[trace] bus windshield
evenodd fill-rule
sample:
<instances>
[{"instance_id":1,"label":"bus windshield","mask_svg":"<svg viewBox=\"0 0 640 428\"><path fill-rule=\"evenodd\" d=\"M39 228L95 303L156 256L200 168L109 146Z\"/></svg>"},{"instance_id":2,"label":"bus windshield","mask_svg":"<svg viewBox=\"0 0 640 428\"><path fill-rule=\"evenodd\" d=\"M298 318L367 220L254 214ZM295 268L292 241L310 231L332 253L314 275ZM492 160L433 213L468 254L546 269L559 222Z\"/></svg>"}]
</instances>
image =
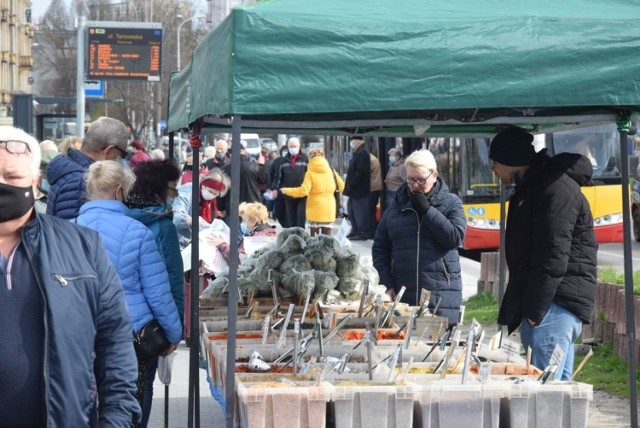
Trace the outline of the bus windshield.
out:
<instances>
[{"instance_id":1,"label":"bus windshield","mask_svg":"<svg viewBox=\"0 0 640 428\"><path fill-rule=\"evenodd\" d=\"M461 139L461 150L464 161L460 164L461 170L460 195L464 202L491 202L500 200L500 184L498 178L491 170L491 161L489 158L489 151L490 139L480 138L473 139Z\"/></svg>"},{"instance_id":2,"label":"bus windshield","mask_svg":"<svg viewBox=\"0 0 640 428\"><path fill-rule=\"evenodd\" d=\"M593 181L609 184L621 182L620 154L620 140L615 123L591 127L560 132L547 135L547 145L550 155L566 152L578 153L584 155L591 161L593 168Z\"/></svg>"}]
</instances>

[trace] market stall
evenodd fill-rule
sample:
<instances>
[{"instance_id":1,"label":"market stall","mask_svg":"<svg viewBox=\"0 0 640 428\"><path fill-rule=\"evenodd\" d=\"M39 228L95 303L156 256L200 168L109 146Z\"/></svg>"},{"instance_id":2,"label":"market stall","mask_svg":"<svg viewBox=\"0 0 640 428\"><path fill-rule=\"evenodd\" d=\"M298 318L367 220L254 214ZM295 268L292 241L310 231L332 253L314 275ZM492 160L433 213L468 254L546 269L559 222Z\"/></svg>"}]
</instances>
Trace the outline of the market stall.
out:
<instances>
[{"instance_id":1,"label":"market stall","mask_svg":"<svg viewBox=\"0 0 640 428\"><path fill-rule=\"evenodd\" d=\"M234 143L239 142L241 129L251 132L288 132L348 135L354 133L376 136L491 136L511 124L537 133L607 122L618 122L621 135L625 246L628 334L630 354L634 348L632 285L626 131L640 108L640 95L637 90L640 65L635 59L640 43L640 29L636 24L638 2L544 1L461 1L446 5L431 1L401 0L394 2L279 0L237 8L195 49L190 66L171 77L168 131L190 128L197 146L200 127L231 129ZM235 331L237 288L237 269L233 259L228 283L230 332ZM629 354L631 422L636 425L635 355ZM237 228L238 189L232 189L231 230ZM233 389L227 392L227 422L231 426L235 410ZM228 385L233 385L233 351L228 353ZM239 179L239 166L234 161L231 180ZM233 144L232 159L238 159L240 144ZM235 334L229 335L229 348L235 350ZM238 247L232 238L232 255Z\"/></svg>"}]
</instances>

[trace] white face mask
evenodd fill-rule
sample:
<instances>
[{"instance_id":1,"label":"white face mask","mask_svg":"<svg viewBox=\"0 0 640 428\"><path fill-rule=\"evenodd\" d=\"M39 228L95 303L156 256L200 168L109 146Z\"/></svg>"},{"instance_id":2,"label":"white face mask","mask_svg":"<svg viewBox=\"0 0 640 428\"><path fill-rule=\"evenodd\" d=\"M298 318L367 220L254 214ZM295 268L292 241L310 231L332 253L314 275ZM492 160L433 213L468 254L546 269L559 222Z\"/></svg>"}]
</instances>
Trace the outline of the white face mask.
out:
<instances>
[{"instance_id":1,"label":"white face mask","mask_svg":"<svg viewBox=\"0 0 640 428\"><path fill-rule=\"evenodd\" d=\"M201 192L203 199L208 200L212 200L217 196L215 195L207 189L205 188L204 187L201 191Z\"/></svg>"}]
</instances>

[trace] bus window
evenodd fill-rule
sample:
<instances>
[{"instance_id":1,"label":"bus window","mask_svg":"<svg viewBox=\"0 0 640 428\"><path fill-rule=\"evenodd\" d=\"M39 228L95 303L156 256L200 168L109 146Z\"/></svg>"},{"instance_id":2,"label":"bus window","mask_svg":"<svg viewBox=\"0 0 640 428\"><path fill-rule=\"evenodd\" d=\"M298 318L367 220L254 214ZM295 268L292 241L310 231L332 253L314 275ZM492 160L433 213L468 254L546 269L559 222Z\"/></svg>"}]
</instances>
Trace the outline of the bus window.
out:
<instances>
[{"instance_id":1,"label":"bus window","mask_svg":"<svg viewBox=\"0 0 640 428\"><path fill-rule=\"evenodd\" d=\"M463 149L463 161L461 165L461 175L460 192L462 197L465 202L483 202L499 201L500 191L500 186L498 178L491 170L491 162L489 158L489 149L490 139L476 138L478 139L462 139Z\"/></svg>"},{"instance_id":2,"label":"bus window","mask_svg":"<svg viewBox=\"0 0 640 428\"><path fill-rule=\"evenodd\" d=\"M593 180L598 180L607 183L617 183L621 181L619 136L615 124L609 124L560 132L548 135L547 139L550 151L550 155L566 152L578 153L584 155L591 161L593 168Z\"/></svg>"}]
</instances>

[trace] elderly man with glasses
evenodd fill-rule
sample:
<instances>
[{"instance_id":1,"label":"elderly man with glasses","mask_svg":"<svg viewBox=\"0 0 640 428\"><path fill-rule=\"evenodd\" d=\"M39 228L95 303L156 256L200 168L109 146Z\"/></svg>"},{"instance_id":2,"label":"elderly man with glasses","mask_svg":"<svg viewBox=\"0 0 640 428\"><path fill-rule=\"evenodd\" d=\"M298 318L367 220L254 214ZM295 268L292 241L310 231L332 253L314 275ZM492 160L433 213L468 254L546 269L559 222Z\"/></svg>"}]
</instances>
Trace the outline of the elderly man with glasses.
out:
<instances>
[{"instance_id":1,"label":"elderly man with glasses","mask_svg":"<svg viewBox=\"0 0 640 428\"><path fill-rule=\"evenodd\" d=\"M104 249L97 233L60 219L36 213L34 209L34 193L38 184L41 153L37 141L21 130L8 126L0 126L0 314L0 418L2 426L95 426L128 427L139 418L140 408L134 397L136 389L137 365L132 342L132 328L120 281Z\"/></svg>"},{"instance_id":2,"label":"elderly man with glasses","mask_svg":"<svg viewBox=\"0 0 640 428\"><path fill-rule=\"evenodd\" d=\"M385 212L376 232L372 249L373 263L380 276L380 284L387 286L387 292L393 299L402 286L407 287L401 301L413 305L420 304L424 289L429 292L429 307L432 311L438 306L437 315L448 317L450 327L458 323L462 294L461 267L457 250L462 244L466 230L466 220L461 200L450 192L446 184L438 174L436 161L429 150L420 150L411 154L406 160L407 181L398 189L394 198Z\"/></svg>"},{"instance_id":3,"label":"elderly man with glasses","mask_svg":"<svg viewBox=\"0 0 640 428\"><path fill-rule=\"evenodd\" d=\"M101 117L91 124L87 131L80 150L69 148L68 154L58 156L50 162L47 171L47 176L50 186L47 204L47 214L66 219L71 219L77 217L80 208L86 200L84 175L93 162L103 160L118 160L127 156L127 144L131 133L122 122L113 118Z\"/></svg>"}]
</instances>

